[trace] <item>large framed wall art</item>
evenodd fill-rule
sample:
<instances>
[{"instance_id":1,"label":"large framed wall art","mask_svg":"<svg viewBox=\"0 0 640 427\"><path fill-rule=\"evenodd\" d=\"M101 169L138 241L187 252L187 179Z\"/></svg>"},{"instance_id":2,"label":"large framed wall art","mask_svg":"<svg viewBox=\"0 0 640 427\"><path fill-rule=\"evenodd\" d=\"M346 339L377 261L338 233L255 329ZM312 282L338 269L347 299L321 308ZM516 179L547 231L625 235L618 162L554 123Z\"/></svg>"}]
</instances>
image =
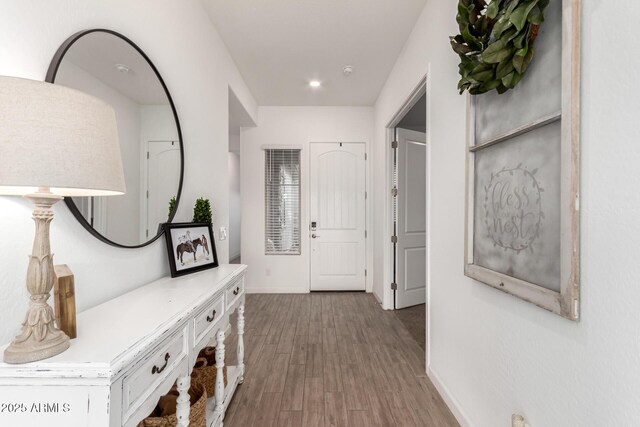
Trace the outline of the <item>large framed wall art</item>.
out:
<instances>
[{"instance_id":1,"label":"large framed wall art","mask_svg":"<svg viewBox=\"0 0 640 427\"><path fill-rule=\"evenodd\" d=\"M501 94L494 91L469 96L467 152L467 204L465 246L465 275L569 319L579 320L579 154L580 0L550 0L535 40L535 53L528 69L516 87ZM518 3L537 3L530 0Z\"/></svg>"}]
</instances>

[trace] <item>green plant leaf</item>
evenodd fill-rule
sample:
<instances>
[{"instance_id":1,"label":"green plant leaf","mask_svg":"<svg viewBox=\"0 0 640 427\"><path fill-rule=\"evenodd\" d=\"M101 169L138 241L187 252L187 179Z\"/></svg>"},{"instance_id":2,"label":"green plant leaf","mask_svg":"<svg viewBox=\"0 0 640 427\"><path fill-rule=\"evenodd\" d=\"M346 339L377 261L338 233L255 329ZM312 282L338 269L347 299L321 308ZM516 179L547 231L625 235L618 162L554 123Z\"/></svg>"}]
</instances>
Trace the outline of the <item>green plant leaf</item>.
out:
<instances>
[{"instance_id":1,"label":"green plant leaf","mask_svg":"<svg viewBox=\"0 0 640 427\"><path fill-rule=\"evenodd\" d=\"M491 70L481 71L475 72L469 75L469 78L474 80L478 82L486 82L494 78L494 73L493 69L489 69Z\"/></svg>"},{"instance_id":2,"label":"green plant leaf","mask_svg":"<svg viewBox=\"0 0 640 427\"><path fill-rule=\"evenodd\" d=\"M482 60L486 63L491 64L499 63L511 56L513 52L512 48L507 46L503 40L498 40L493 43L483 52L481 56Z\"/></svg>"},{"instance_id":3,"label":"green plant leaf","mask_svg":"<svg viewBox=\"0 0 640 427\"><path fill-rule=\"evenodd\" d=\"M480 86L480 90L484 93L497 88L502 85L502 84L501 80L495 79L484 83Z\"/></svg>"},{"instance_id":4,"label":"green plant leaf","mask_svg":"<svg viewBox=\"0 0 640 427\"><path fill-rule=\"evenodd\" d=\"M514 70L514 65L511 56L503 61L498 64L496 71L496 77L497 79L501 79L510 73Z\"/></svg>"},{"instance_id":5,"label":"green plant leaf","mask_svg":"<svg viewBox=\"0 0 640 427\"><path fill-rule=\"evenodd\" d=\"M518 84L522 77L522 74L521 74L516 71L515 71L502 78L502 84L506 87L510 89L512 89Z\"/></svg>"},{"instance_id":6,"label":"green plant leaf","mask_svg":"<svg viewBox=\"0 0 640 427\"><path fill-rule=\"evenodd\" d=\"M523 31L518 34L518 36L513 39L513 43L515 47L519 49L523 47L524 46L524 42L528 34L528 31Z\"/></svg>"},{"instance_id":7,"label":"green plant leaf","mask_svg":"<svg viewBox=\"0 0 640 427\"><path fill-rule=\"evenodd\" d=\"M496 39L500 39L502 35L502 33L512 26L513 25L509 20L504 17L503 17L494 25L493 30L493 35Z\"/></svg>"},{"instance_id":8,"label":"green plant leaf","mask_svg":"<svg viewBox=\"0 0 640 427\"><path fill-rule=\"evenodd\" d=\"M511 14L509 19L519 31L523 29L530 11L535 7L539 0L530 0L532 1L521 3Z\"/></svg>"},{"instance_id":9,"label":"green plant leaf","mask_svg":"<svg viewBox=\"0 0 640 427\"><path fill-rule=\"evenodd\" d=\"M516 71L521 74L524 74L531 62L534 54L534 48L532 45L524 57L516 55L513 58L513 65Z\"/></svg>"},{"instance_id":10,"label":"green plant leaf","mask_svg":"<svg viewBox=\"0 0 640 427\"><path fill-rule=\"evenodd\" d=\"M481 50L482 46L479 40L474 36L473 36L469 30L468 26L464 28L461 34L464 40L471 49L476 50Z\"/></svg>"},{"instance_id":11,"label":"green plant leaf","mask_svg":"<svg viewBox=\"0 0 640 427\"><path fill-rule=\"evenodd\" d=\"M535 9L528 15L527 20L530 23L534 25L540 25L544 20L544 15L542 10L538 7Z\"/></svg>"},{"instance_id":12,"label":"green plant leaf","mask_svg":"<svg viewBox=\"0 0 640 427\"><path fill-rule=\"evenodd\" d=\"M500 5L500 1L496 0L494 0L488 5L486 15L487 16L491 19L495 19L497 16L500 9L499 10Z\"/></svg>"},{"instance_id":13,"label":"green plant leaf","mask_svg":"<svg viewBox=\"0 0 640 427\"><path fill-rule=\"evenodd\" d=\"M459 54L464 55L473 51L471 48L466 45L458 43L452 38L450 42L452 47L455 52Z\"/></svg>"}]
</instances>

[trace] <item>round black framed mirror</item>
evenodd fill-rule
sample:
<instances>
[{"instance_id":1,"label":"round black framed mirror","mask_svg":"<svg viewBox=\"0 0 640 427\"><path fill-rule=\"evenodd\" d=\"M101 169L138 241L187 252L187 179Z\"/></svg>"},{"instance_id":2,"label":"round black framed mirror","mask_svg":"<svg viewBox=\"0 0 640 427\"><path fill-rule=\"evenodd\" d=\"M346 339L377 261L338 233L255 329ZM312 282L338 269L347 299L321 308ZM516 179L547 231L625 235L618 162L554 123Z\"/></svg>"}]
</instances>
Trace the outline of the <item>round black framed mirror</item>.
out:
<instances>
[{"instance_id":1,"label":"round black framed mirror","mask_svg":"<svg viewBox=\"0 0 640 427\"><path fill-rule=\"evenodd\" d=\"M77 219L89 232L102 241L114 246L126 248L139 248L154 242L163 234L162 224L173 220L181 196L184 168L183 138L176 109L168 89L159 72L146 54L131 40L115 31L104 29L92 29L79 32L68 38L55 53L47 72L46 81L76 89L102 99L115 109L126 183L126 194L122 196L65 198L66 204Z\"/></svg>"}]
</instances>

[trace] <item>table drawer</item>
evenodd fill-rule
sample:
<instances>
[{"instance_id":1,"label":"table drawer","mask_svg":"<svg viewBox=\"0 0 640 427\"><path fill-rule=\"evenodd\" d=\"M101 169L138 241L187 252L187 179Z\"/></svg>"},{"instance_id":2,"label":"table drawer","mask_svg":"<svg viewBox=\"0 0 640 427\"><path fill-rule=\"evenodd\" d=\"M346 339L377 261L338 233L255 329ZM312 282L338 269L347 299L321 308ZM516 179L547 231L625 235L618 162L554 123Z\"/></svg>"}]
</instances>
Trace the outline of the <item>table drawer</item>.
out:
<instances>
[{"instance_id":1,"label":"table drawer","mask_svg":"<svg viewBox=\"0 0 640 427\"><path fill-rule=\"evenodd\" d=\"M210 331L223 316L225 311L224 294L221 294L207 305L204 311L197 315L194 320L194 334L195 338L194 343L199 343Z\"/></svg>"},{"instance_id":2,"label":"table drawer","mask_svg":"<svg viewBox=\"0 0 640 427\"><path fill-rule=\"evenodd\" d=\"M244 292L244 282L243 278L241 278L227 286L226 293L226 304L227 310Z\"/></svg>"},{"instance_id":3,"label":"table drawer","mask_svg":"<svg viewBox=\"0 0 640 427\"><path fill-rule=\"evenodd\" d=\"M166 340L161 344L124 378L122 387L123 397L123 421L125 421L167 377L173 374L175 369L179 367L181 361L187 357L187 328L185 327L178 334L171 337Z\"/></svg>"}]
</instances>

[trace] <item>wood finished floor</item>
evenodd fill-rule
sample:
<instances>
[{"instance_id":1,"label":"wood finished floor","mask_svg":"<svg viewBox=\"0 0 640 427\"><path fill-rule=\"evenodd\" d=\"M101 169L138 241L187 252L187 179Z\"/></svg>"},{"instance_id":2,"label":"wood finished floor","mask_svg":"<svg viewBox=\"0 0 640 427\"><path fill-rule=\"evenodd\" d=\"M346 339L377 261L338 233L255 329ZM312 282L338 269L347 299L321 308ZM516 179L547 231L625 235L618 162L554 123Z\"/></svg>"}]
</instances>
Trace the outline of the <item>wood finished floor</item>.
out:
<instances>
[{"instance_id":1,"label":"wood finished floor","mask_svg":"<svg viewBox=\"0 0 640 427\"><path fill-rule=\"evenodd\" d=\"M457 422L426 375L424 367L424 353L395 315L380 308L370 293L315 293L299 295L247 295L245 338L245 354L246 372L244 384L239 387L228 409L224 422L226 427L311 426L410 426L425 427L458 426ZM227 341L227 363L234 364L236 359L235 350L236 337L233 333Z\"/></svg>"}]
</instances>

